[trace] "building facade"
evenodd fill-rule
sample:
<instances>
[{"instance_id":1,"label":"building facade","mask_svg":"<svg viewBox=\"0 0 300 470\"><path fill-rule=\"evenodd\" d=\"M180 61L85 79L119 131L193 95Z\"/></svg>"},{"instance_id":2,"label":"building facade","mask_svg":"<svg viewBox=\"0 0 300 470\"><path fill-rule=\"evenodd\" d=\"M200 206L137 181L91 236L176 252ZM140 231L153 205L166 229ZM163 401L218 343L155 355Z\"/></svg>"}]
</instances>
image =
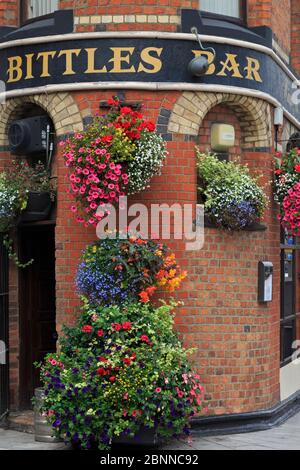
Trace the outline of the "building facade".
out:
<instances>
[{"instance_id":1,"label":"building facade","mask_svg":"<svg viewBox=\"0 0 300 470\"><path fill-rule=\"evenodd\" d=\"M228 234L213 227L205 227L205 246L199 251L186 251L184 240L169 240L182 267L189 272L178 296L184 303L176 317L177 326L186 345L196 348L195 361L204 380L209 416L231 415L277 409L280 404L295 402L300 395L300 367L290 360L300 336L299 258L296 240L288 240L281 232L277 218L278 208L272 197L273 158L276 148L285 150L288 141L300 128L300 112L297 80L300 72L300 0L230 0L222 2L211 0L117 0L26 0L7 0L0 3L0 79L5 87L5 103L0 104L0 164L3 169L13 159L8 140L9 127L16 120L31 116L47 115L51 119L56 141L83 129L93 116L102 111L103 102L115 94L125 103L143 103L145 115L156 121L158 130L166 141L169 154L161 176L154 177L150 188L131 200L150 204L197 203L197 181L195 145L203 151L211 150L211 128L214 123L231 124L235 130L235 143L229 151L228 158L238 156L254 170L258 169L263 173L270 201L263 223L257 230ZM70 198L61 148L57 144L51 174L57 178L58 191L56 209L47 221L20 225L13 236L21 258L34 257L35 263L24 272L10 263L7 290L5 286L5 261L2 253L2 291L8 295L1 305L2 337L7 336L9 347L8 364L2 366L2 404L7 403L4 397L7 372L9 387L9 410L27 409L39 378L32 364L47 352L55 349L56 333L60 334L62 325L72 322L79 304L74 285L74 278L81 251L95 236L94 230L78 226L70 212ZM272 301L260 304L257 295L259 261L271 261L274 268ZM194 77L189 70L190 61L201 54L208 58L209 66L205 75ZM196 27L205 46L215 48L215 58L202 51L191 27ZM273 115L278 108L283 110L283 121L277 125Z\"/></svg>"}]
</instances>

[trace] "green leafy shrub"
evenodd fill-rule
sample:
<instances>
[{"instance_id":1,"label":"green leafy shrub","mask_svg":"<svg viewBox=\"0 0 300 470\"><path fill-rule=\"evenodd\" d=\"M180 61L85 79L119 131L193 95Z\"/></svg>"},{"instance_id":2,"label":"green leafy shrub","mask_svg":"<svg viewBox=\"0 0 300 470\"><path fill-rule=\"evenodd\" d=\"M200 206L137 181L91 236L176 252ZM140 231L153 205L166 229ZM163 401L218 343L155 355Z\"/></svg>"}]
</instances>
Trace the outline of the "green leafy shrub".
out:
<instances>
[{"instance_id":1,"label":"green leafy shrub","mask_svg":"<svg viewBox=\"0 0 300 470\"><path fill-rule=\"evenodd\" d=\"M258 179L252 176L247 166L233 162L221 161L215 155L209 154L203 154L197 151L197 164L199 179L199 185L198 189L204 200L204 205L206 213L210 221L220 227L229 230L240 230L245 228L262 217L268 201L263 189L258 185Z\"/></svg>"}]
</instances>

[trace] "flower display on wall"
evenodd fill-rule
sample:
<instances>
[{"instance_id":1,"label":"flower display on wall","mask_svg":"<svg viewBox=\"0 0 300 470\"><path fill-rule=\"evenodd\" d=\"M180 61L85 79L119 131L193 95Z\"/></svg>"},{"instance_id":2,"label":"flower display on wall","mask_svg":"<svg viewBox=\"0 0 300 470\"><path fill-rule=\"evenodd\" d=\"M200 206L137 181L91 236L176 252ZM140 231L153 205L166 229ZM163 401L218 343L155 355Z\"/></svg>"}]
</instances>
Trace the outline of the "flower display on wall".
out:
<instances>
[{"instance_id":1,"label":"flower display on wall","mask_svg":"<svg viewBox=\"0 0 300 470\"><path fill-rule=\"evenodd\" d=\"M159 287L171 292L178 288L181 282L186 276L187 272L181 272L174 255L166 245L150 240L144 240L135 236L130 236L126 239L108 239L89 245L84 252L77 273L76 283L79 294L86 296L90 302L102 305L121 303L125 301L137 299L145 303L149 301L151 297Z\"/></svg>"},{"instance_id":2,"label":"flower display on wall","mask_svg":"<svg viewBox=\"0 0 300 470\"><path fill-rule=\"evenodd\" d=\"M263 190L258 183L258 179L252 176L247 166L235 162L219 160L217 156L210 154L203 154L198 151L197 156L198 161L197 164L200 183L198 189L203 200L206 214L210 221L218 227L228 230L241 230L246 228L261 218L267 205L267 198Z\"/></svg>"},{"instance_id":3,"label":"flower display on wall","mask_svg":"<svg viewBox=\"0 0 300 470\"><path fill-rule=\"evenodd\" d=\"M280 204L280 212L279 219L283 228L287 230L290 235L296 236L300 236L300 149L295 148L284 154L277 152L275 159L274 186L274 200Z\"/></svg>"},{"instance_id":4,"label":"flower display on wall","mask_svg":"<svg viewBox=\"0 0 300 470\"><path fill-rule=\"evenodd\" d=\"M60 339L60 352L48 355L40 369L45 397L42 409L57 436L62 436L66 442L87 449L97 446L101 449L108 449L119 438L138 438L144 430L151 431L159 438L178 437L190 434L190 418L201 412L204 390L198 374L194 373L189 357L193 350L185 350L173 328L176 303L159 301L154 305L151 301L151 297L158 287L165 287L170 293L178 288L186 273L181 272L174 255L166 246L156 241L148 241L132 236L127 239L108 239L89 245L84 252L77 276L77 287L82 296L81 313L74 327L64 327L64 334Z\"/></svg>"},{"instance_id":5,"label":"flower display on wall","mask_svg":"<svg viewBox=\"0 0 300 470\"><path fill-rule=\"evenodd\" d=\"M44 406L50 422L58 435L63 435L66 441L88 449L96 444L102 449L109 448L114 438L138 435L142 428L155 431L160 437L177 437L190 434L189 419L202 410L203 390L199 375L194 374L188 359L191 352L182 347L173 328L173 319L172 310L176 305L164 305L155 308L149 304L132 303L119 306L93 308L86 300L78 324L74 327L65 329L65 336L61 343L61 352L57 354L49 354L42 368L42 373L46 397Z\"/></svg>"},{"instance_id":6,"label":"flower display on wall","mask_svg":"<svg viewBox=\"0 0 300 470\"><path fill-rule=\"evenodd\" d=\"M118 99L114 98L108 101L110 109L106 115L95 117L90 125L84 131L66 139L60 143L63 147L65 163L69 170L68 178L70 185L70 191L74 198L74 203L70 209L76 214L76 220L88 226L97 224L107 212L105 206L109 204L118 203L120 197L142 191L149 186L150 181L154 175L159 174L167 154L164 141L155 131L155 124L150 120L144 118L142 113L127 106L121 106Z\"/></svg>"}]
</instances>

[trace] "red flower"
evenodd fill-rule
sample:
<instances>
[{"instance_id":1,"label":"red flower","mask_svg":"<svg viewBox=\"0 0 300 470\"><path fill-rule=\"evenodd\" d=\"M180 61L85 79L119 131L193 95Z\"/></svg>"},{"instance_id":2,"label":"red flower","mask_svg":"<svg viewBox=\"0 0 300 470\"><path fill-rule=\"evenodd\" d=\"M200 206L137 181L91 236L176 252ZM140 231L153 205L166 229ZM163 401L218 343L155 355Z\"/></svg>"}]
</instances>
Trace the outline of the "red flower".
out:
<instances>
[{"instance_id":1,"label":"red flower","mask_svg":"<svg viewBox=\"0 0 300 470\"><path fill-rule=\"evenodd\" d=\"M124 357L123 362L125 365L130 365L132 361L131 360L130 358L125 358Z\"/></svg>"},{"instance_id":2,"label":"red flower","mask_svg":"<svg viewBox=\"0 0 300 470\"><path fill-rule=\"evenodd\" d=\"M122 324L122 328L125 330L131 330L132 324L131 322L127 321Z\"/></svg>"},{"instance_id":3,"label":"red flower","mask_svg":"<svg viewBox=\"0 0 300 470\"><path fill-rule=\"evenodd\" d=\"M112 327L115 331L120 331L122 329L122 325L118 323L114 323L113 322Z\"/></svg>"},{"instance_id":4,"label":"red flower","mask_svg":"<svg viewBox=\"0 0 300 470\"><path fill-rule=\"evenodd\" d=\"M100 337L101 337L105 334L104 333L103 329L99 329L97 332L97 336Z\"/></svg>"},{"instance_id":5,"label":"red flower","mask_svg":"<svg viewBox=\"0 0 300 470\"><path fill-rule=\"evenodd\" d=\"M92 326L88 325L84 325L82 328L82 332L87 333L91 333L93 329Z\"/></svg>"},{"instance_id":6,"label":"red flower","mask_svg":"<svg viewBox=\"0 0 300 470\"><path fill-rule=\"evenodd\" d=\"M300 164L296 164L298 165L295 165L294 170L298 173L300 173Z\"/></svg>"},{"instance_id":7,"label":"red flower","mask_svg":"<svg viewBox=\"0 0 300 470\"><path fill-rule=\"evenodd\" d=\"M111 144L111 143L113 139L113 135L109 134L111 135L107 135L101 138L101 141L106 144Z\"/></svg>"},{"instance_id":8,"label":"red flower","mask_svg":"<svg viewBox=\"0 0 300 470\"><path fill-rule=\"evenodd\" d=\"M114 376L112 376L108 379L112 382L114 382L116 379L116 377Z\"/></svg>"},{"instance_id":9,"label":"red flower","mask_svg":"<svg viewBox=\"0 0 300 470\"><path fill-rule=\"evenodd\" d=\"M132 109L129 107L125 107L127 106L123 107L120 109L120 113L124 115L129 114L133 113L132 112Z\"/></svg>"},{"instance_id":10,"label":"red flower","mask_svg":"<svg viewBox=\"0 0 300 470\"><path fill-rule=\"evenodd\" d=\"M146 126L149 132L154 132L156 127L154 123L152 121L148 121L146 124Z\"/></svg>"},{"instance_id":11,"label":"red flower","mask_svg":"<svg viewBox=\"0 0 300 470\"><path fill-rule=\"evenodd\" d=\"M96 371L97 375L98 375L102 377L106 375L107 374L106 370L102 367L101 367Z\"/></svg>"},{"instance_id":12,"label":"red flower","mask_svg":"<svg viewBox=\"0 0 300 470\"><path fill-rule=\"evenodd\" d=\"M102 356L98 358L99 362L104 362L105 363L109 361L104 357Z\"/></svg>"},{"instance_id":13,"label":"red flower","mask_svg":"<svg viewBox=\"0 0 300 470\"><path fill-rule=\"evenodd\" d=\"M143 413L139 410L135 410L132 412L132 416L135 417L136 417L142 414Z\"/></svg>"},{"instance_id":14,"label":"red flower","mask_svg":"<svg viewBox=\"0 0 300 470\"><path fill-rule=\"evenodd\" d=\"M118 106L119 104L119 100L115 99L109 99L107 102L108 105L111 106Z\"/></svg>"},{"instance_id":15,"label":"red flower","mask_svg":"<svg viewBox=\"0 0 300 470\"><path fill-rule=\"evenodd\" d=\"M279 175L283 172L282 171L281 169L277 169L275 172L275 175Z\"/></svg>"},{"instance_id":16,"label":"red flower","mask_svg":"<svg viewBox=\"0 0 300 470\"><path fill-rule=\"evenodd\" d=\"M150 341L148 336L146 335L142 335L140 338L141 341L144 342L149 343Z\"/></svg>"}]
</instances>

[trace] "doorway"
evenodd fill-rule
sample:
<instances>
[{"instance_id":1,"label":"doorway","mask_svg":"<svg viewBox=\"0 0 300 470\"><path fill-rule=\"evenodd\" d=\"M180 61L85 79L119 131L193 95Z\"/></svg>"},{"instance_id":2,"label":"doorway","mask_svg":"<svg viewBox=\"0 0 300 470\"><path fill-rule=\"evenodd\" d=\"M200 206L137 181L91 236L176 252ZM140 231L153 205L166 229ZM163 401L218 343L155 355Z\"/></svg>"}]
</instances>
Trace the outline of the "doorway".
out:
<instances>
[{"instance_id":1,"label":"doorway","mask_svg":"<svg viewBox=\"0 0 300 470\"><path fill-rule=\"evenodd\" d=\"M24 409L32 408L31 401L35 388L40 386L39 372L33 363L42 361L46 353L56 352L56 342L57 338L56 327L55 280L55 224L36 223L36 225L24 226L19 230L19 247L20 259L26 261L34 258L33 264L25 269L20 269L19 297L20 301L20 406Z\"/></svg>"}]
</instances>

